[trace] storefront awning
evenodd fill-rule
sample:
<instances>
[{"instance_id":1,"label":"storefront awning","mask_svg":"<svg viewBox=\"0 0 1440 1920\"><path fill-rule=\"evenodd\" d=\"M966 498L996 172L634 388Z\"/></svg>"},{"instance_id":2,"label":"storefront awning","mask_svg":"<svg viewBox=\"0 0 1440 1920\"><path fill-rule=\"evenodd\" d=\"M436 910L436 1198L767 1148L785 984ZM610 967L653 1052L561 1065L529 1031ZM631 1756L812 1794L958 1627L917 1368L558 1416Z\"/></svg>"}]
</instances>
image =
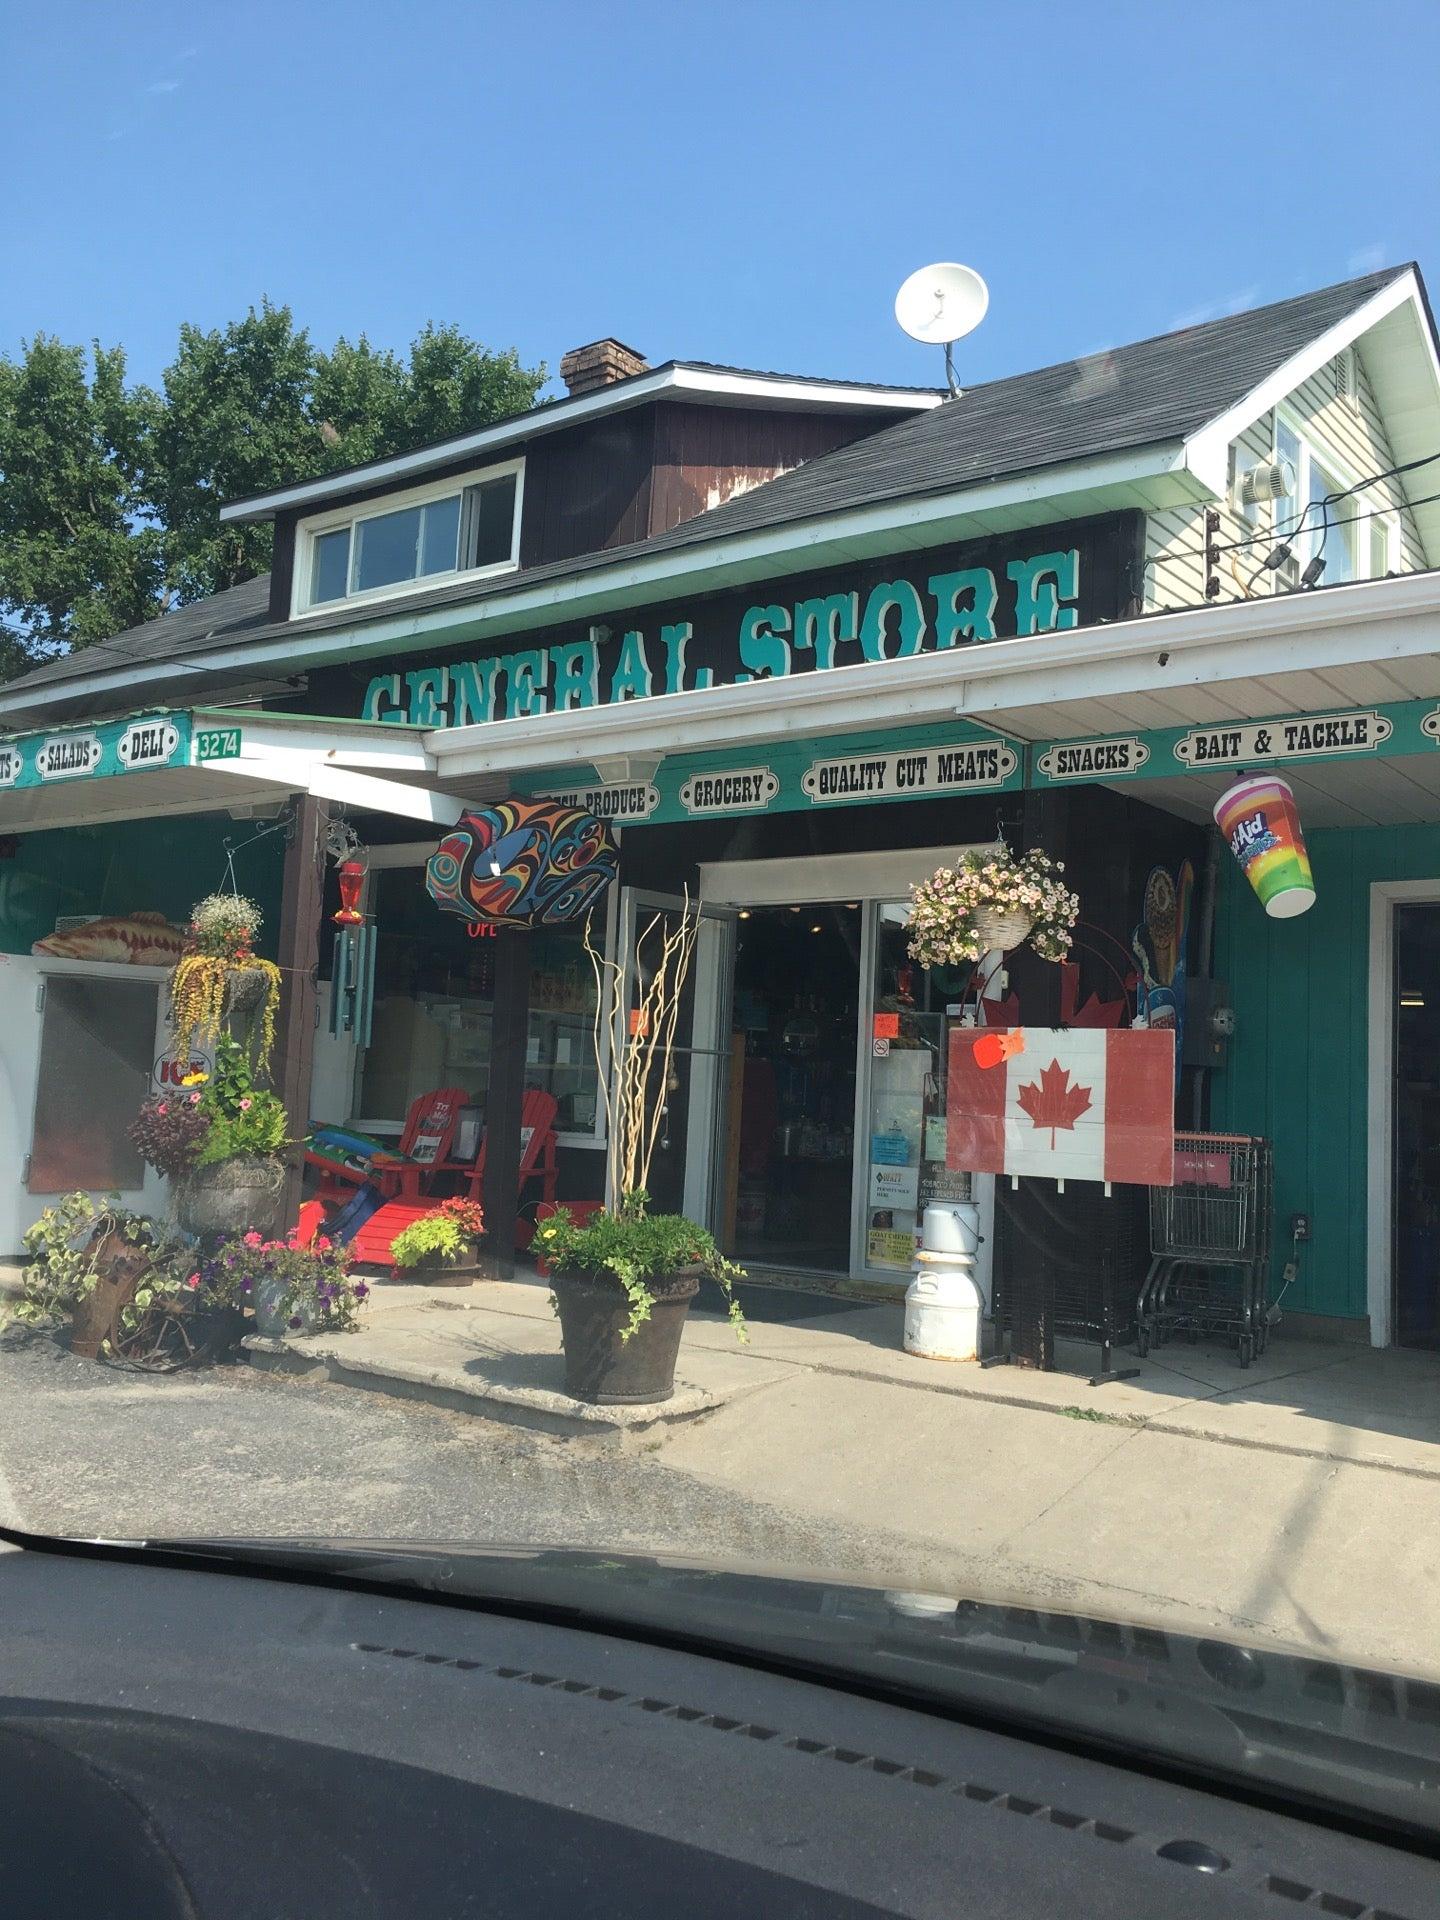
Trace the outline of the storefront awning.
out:
<instances>
[{"instance_id":1,"label":"storefront awning","mask_svg":"<svg viewBox=\"0 0 1440 1920\"><path fill-rule=\"evenodd\" d=\"M418 730L376 723L236 710L198 709L149 711L114 720L11 737L0 742L0 834L213 810L250 810L281 802L303 791L357 809L393 813L437 826L452 826L474 793L444 791Z\"/></svg>"}]
</instances>

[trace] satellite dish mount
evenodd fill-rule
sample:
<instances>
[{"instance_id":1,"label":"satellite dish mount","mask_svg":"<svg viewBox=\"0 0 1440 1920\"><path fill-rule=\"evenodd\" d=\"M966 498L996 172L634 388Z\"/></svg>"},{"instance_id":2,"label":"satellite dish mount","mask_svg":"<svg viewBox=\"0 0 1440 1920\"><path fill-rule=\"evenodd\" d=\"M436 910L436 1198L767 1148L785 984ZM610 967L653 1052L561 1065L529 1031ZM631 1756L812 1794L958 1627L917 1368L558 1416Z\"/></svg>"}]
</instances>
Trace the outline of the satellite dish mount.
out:
<instances>
[{"instance_id":1,"label":"satellite dish mount","mask_svg":"<svg viewBox=\"0 0 1440 1920\"><path fill-rule=\"evenodd\" d=\"M947 388L952 398L960 397L962 391L955 376L952 348L954 343L974 330L985 316L989 300L988 287L980 274L970 267L954 262L940 262L918 269L903 282L895 298L895 316L903 331L922 343L943 345Z\"/></svg>"}]
</instances>

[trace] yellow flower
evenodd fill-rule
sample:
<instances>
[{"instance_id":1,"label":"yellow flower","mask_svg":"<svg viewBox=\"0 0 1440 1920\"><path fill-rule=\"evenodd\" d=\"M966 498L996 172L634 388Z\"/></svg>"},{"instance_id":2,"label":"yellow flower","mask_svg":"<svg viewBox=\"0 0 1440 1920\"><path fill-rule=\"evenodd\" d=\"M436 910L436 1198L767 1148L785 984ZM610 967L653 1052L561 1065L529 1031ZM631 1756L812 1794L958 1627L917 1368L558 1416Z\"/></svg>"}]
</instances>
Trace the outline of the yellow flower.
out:
<instances>
[{"instance_id":1,"label":"yellow flower","mask_svg":"<svg viewBox=\"0 0 1440 1920\"><path fill-rule=\"evenodd\" d=\"M205 1071L197 1069L182 1076L180 1084L184 1087L189 1088L204 1084L210 1076Z\"/></svg>"}]
</instances>

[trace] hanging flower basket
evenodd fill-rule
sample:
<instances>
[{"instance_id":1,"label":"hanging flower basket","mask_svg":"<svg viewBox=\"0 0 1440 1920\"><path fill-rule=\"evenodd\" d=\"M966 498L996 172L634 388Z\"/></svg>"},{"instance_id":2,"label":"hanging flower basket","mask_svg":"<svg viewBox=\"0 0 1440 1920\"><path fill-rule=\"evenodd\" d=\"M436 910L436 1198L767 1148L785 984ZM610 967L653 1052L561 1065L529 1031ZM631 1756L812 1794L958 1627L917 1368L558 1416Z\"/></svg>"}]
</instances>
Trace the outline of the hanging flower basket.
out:
<instances>
[{"instance_id":1,"label":"hanging flower basket","mask_svg":"<svg viewBox=\"0 0 1440 1920\"><path fill-rule=\"evenodd\" d=\"M1034 923L1031 914L1019 912L1006 912L997 908L981 908L973 916L973 925L983 951L1007 951L1022 945L1031 932Z\"/></svg>"},{"instance_id":2,"label":"hanging flower basket","mask_svg":"<svg viewBox=\"0 0 1440 1920\"><path fill-rule=\"evenodd\" d=\"M912 888L909 954L925 967L974 964L988 951L1013 949L1028 941L1039 957L1057 963L1067 956L1079 907L1078 897L1062 882L1063 865L1037 850L1018 856L1002 845L979 852L966 852L957 866L942 868Z\"/></svg>"},{"instance_id":3,"label":"hanging flower basket","mask_svg":"<svg viewBox=\"0 0 1440 1920\"><path fill-rule=\"evenodd\" d=\"M173 970L170 983L170 1012L178 1051L213 1039L227 1023L252 1033L257 1063L263 1066L273 1046L281 976L274 963L256 955L251 944L262 917L255 903L239 894L210 894L194 906L185 953Z\"/></svg>"}]
</instances>

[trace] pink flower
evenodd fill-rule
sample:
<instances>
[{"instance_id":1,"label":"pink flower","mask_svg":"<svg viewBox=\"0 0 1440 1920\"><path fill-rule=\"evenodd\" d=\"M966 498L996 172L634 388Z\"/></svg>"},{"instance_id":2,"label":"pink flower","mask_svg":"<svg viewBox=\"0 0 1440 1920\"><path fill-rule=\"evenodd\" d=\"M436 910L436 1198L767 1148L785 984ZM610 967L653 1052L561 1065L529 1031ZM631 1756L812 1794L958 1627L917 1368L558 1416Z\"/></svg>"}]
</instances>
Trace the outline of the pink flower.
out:
<instances>
[{"instance_id":1,"label":"pink flower","mask_svg":"<svg viewBox=\"0 0 1440 1920\"><path fill-rule=\"evenodd\" d=\"M251 1097L243 1097L239 1100L238 1104L241 1111L248 1111L253 1103Z\"/></svg>"},{"instance_id":2,"label":"pink flower","mask_svg":"<svg viewBox=\"0 0 1440 1920\"><path fill-rule=\"evenodd\" d=\"M318 1252L323 1253L329 1252L332 1246L332 1241L327 1237L322 1235L317 1237L314 1243L315 1248Z\"/></svg>"},{"instance_id":3,"label":"pink flower","mask_svg":"<svg viewBox=\"0 0 1440 1920\"><path fill-rule=\"evenodd\" d=\"M262 1237L258 1231L252 1230L243 1235L243 1244L252 1247L259 1247L263 1245Z\"/></svg>"},{"instance_id":4,"label":"pink flower","mask_svg":"<svg viewBox=\"0 0 1440 1920\"><path fill-rule=\"evenodd\" d=\"M186 1281L186 1286L192 1290L198 1289L201 1284L201 1280L200 1276L197 1272L191 1274Z\"/></svg>"},{"instance_id":5,"label":"pink flower","mask_svg":"<svg viewBox=\"0 0 1440 1920\"><path fill-rule=\"evenodd\" d=\"M158 1106L157 1110L159 1114L165 1114L168 1109L167 1103L161 1102Z\"/></svg>"},{"instance_id":6,"label":"pink flower","mask_svg":"<svg viewBox=\"0 0 1440 1920\"><path fill-rule=\"evenodd\" d=\"M189 1097L189 1103L192 1105L198 1104L201 1097L200 1093L197 1091L191 1093Z\"/></svg>"}]
</instances>

